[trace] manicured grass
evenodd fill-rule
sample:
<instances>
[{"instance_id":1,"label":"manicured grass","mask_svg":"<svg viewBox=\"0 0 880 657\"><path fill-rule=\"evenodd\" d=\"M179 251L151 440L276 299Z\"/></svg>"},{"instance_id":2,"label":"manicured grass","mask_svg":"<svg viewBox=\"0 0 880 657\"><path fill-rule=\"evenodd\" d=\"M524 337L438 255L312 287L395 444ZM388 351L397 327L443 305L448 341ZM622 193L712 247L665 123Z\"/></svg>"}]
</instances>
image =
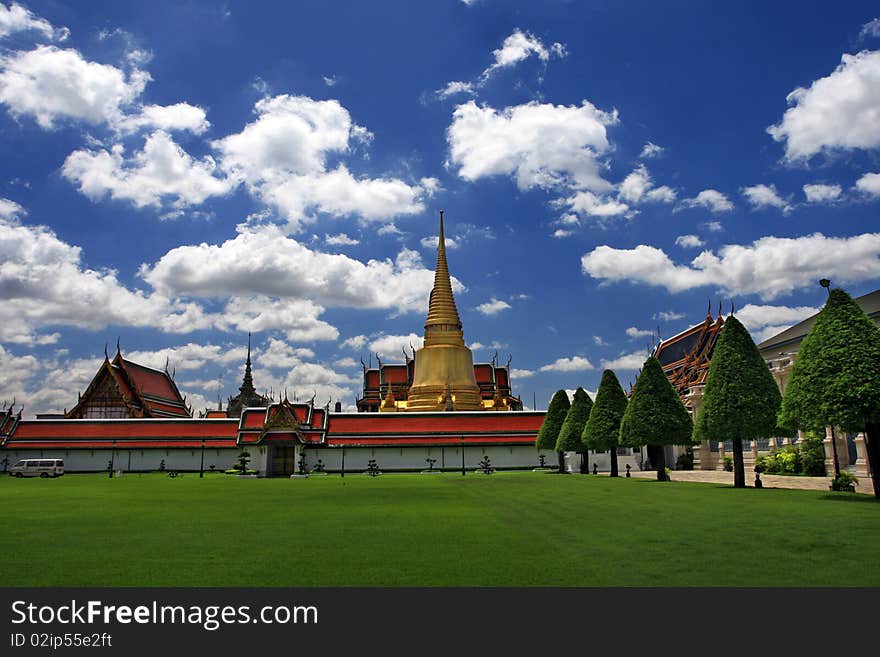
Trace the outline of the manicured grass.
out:
<instances>
[{"instance_id":1,"label":"manicured grass","mask_svg":"<svg viewBox=\"0 0 880 657\"><path fill-rule=\"evenodd\" d=\"M445 475L324 476L300 480L241 480L223 475L196 476L126 475L116 480L97 475L69 475L57 480L0 478L4 528L0 537L2 586L766 586L880 586L880 505L866 495L773 489L741 490L709 484L524 473Z\"/></svg>"}]
</instances>

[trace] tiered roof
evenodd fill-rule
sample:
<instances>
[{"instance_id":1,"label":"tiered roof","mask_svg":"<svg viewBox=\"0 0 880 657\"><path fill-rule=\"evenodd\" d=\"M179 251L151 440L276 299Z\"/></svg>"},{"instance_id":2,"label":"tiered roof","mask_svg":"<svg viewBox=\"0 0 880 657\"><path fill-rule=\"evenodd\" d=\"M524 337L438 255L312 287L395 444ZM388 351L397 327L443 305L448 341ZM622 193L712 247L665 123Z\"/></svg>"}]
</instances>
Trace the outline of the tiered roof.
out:
<instances>
[{"instance_id":1,"label":"tiered roof","mask_svg":"<svg viewBox=\"0 0 880 657\"><path fill-rule=\"evenodd\" d=\"M659 360L664 372L672 385L687 404L686 398L693 387L705 384L711 359L720 330L724 322L719 310L718 316L713 318L710 310L702 323L693 326L669 339L663 340L654 349L653 356Z\"/></svg>"},{"instance_id":2,"label":"tiered roof","mask_svg":"<svg viewBox=\"0 0 880 657\"><path fill-rule=\"evenodd\" d=\"M124 417L139 418L191 417L192 413L169 371L153 369L125 359L117 344L117 353L111 362L107 354L97 373L74 407L65 413L66 418L72 419L90 417L110 409Z\"/></svg>"}]
</instances>

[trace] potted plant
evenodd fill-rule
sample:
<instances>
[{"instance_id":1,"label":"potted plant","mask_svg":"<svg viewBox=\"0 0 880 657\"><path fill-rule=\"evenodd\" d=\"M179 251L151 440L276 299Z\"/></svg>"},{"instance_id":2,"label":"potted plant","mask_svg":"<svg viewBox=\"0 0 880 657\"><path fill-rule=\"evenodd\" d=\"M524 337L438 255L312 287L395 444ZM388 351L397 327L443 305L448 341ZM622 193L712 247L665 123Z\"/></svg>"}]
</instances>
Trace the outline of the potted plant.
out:
<instances>
[{"instance_id":1,"label":"potted plant","mask_svg":"<svg viewBox=\"0 0 880 657\"><path fill-rule=\"evenodd\" d=\"M830 488L833 491L855 492L855 486L858 485L858 479L848 472L842 470L837 478L832 479Z\"/></svg>"}]
</instances>

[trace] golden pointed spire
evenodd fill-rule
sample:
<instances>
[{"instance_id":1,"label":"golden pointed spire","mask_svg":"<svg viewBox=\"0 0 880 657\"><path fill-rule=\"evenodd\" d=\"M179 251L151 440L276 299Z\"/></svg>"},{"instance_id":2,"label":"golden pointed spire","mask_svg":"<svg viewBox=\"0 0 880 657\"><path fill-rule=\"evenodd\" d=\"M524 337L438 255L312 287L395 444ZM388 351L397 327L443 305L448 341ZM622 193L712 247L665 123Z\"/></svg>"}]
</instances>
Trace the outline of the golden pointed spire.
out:
<instances>
[{"instance_id":1,"label":"golden pointed spire","mask_svg":"<svg viewBox=\"0 0 880 657\"><path fill-rule=\"evenodd\" d=\"M425 327L425 344L463 344L462 325L454 299L446 254L444 220L443 213L441 209L438 245L437 266L435 272L434 285L430 295L429 306Z\"/></svg>"}]
</instances>

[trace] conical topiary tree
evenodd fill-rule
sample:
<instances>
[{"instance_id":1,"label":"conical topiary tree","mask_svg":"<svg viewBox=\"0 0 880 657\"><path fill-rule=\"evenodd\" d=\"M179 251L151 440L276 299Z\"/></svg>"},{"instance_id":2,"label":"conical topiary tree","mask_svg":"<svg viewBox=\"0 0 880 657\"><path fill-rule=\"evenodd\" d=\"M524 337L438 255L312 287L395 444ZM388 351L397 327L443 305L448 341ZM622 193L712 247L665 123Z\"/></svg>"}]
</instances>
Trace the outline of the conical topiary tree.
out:
<instances>
[{"instance_id":1,"label":"conical topiary tree","mask_svg":"<svg viewBox=\"0 0 880 657\"><path fill-rule=\"evenodd\" d=\"M875 496L880 498L880 358L880 330L847 293L840 289L830 290L828 299L810 331L801 343L782 402L778 423L792 429L824 431L825 426L836 426L848 432L864 431Z\"/></svg>"},{"instance_id":2,"label":"conical topiary tree","mask_svg":"<svg viewBox=\"0 0 880 657\"><path fill-rule=\"evenodd\" d=\"M695 441L712 439L720 441L731 440L733 444L734 486L738 488L745 487L743 452L743 441L776 435L777 416L781 400L777 385L749 333L736 317L731 315L724 322L713 352L694 434Z\"/></svg>"},{"instance_id":3,"label":"conical topiary tree","mask_svg":"<svg viewBox=\"0 0 880 657\"><path fill-rule=\"evenodd\" d=\"M589 418L593 403L590 397L582 387L578 387L574 394L570 407L560 431L556 446L557 453L569 451L583 454L586 450L581 438L585 424Z\"/></svg>"},{"instance_id":4,"label":"conical topiary tree","mask_svg":"<svg viewBox=\"0 0 880 657\"><path fill-rule=\"evenodd\" d=\"M627 398L616 376L612 370L606 369L603 374L589 418L582 435L582 440L588 449L599 451L610 450L611 464L611 477L618 477L617 447L620 443L620 424L627 406Z\"/></svg>"},{"instance_id":5,"label":"conical topiary tree","mask_svg":"<svg viewBox=\"0 0 880 657\"><path fill-rule=\"evenodd\" d=\"M650 356L645 362L636 383L621 422L620 433L621 445L635 447L647 446L654 447L652 459L657 470L657 480L662 481L666 480L664 451L662 447L666 445L690 445L693 426L690 416L679 396L666 377L658 360Z\"/></svg>"},{"instance_id":6,"label":"conical topiary tree","mask_svg":"<svg viewBox=\"0 0 880 657\"><path fill-rule=\"evenodd\" d=\"M536 439L536 449L541 450L555 450L560 431L564 422L571 404L567 394L564 390L558 390L554 395L551 400L543 422ZM564 454L560 452L558 456L560 472L564 472Z\"/></svg>"}]
</instances>

